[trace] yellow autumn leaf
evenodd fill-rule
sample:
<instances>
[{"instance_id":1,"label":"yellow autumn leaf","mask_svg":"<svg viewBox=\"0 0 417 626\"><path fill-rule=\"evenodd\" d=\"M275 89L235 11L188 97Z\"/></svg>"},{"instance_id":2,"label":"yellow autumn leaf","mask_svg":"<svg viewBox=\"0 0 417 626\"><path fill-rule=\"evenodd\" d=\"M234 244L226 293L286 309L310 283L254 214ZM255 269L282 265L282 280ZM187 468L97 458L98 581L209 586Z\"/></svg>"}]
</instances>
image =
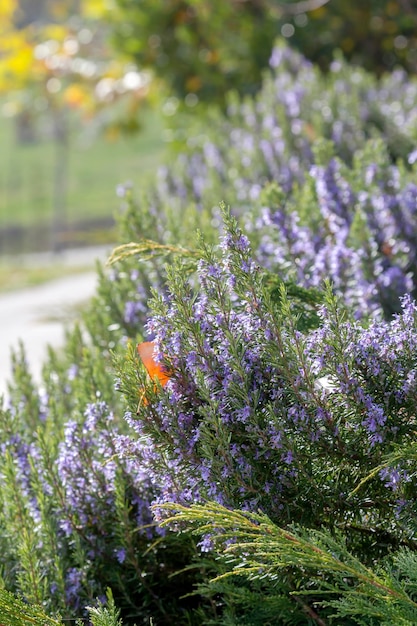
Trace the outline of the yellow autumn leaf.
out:
<instances>
[{"instance_id":1,"label":"yellow autumn leaf","mask_svg":"<svg viewBox=\"0 0 417 626\"><path fill-rule=\"evenodd\" d=\"M57 41L58 43L62 43L68 35L68 29L65 25L55 24L50 23L45 25L42 30L42 37L46 40L48 39Z\"/></svg>"},{"instance_id":2,"label":"yellow autumn leaf","mask_svg":"<svg viewBox=\"0 0 417 626\"><path fill-rule=\"evenodd\" d=\"M27 43L22 32L11 31L1 37L0 46L0 92L21 88L30 74L33 61L33 52L31 46Z\"/></svg>"},{"instance_id":3,"label":"yellow autumn leaf","mask_svg":"<svg viewBox=\"0 0 417 626\"><path fill-rule=\"evenodd\" d=\"M115 8L115 3L111 0L84 0L81 4L81 13L85 18L90 19L99 19L107 13Z\"/></svg>"},{"instance_id":4,"label":"yellow autumn leaf","mask_svg":"<svg viewBox=\"0 0 417 626\"><path fill-rule=\"evenodd\" d=\"M13 16L17 8L17 0L1 0L0 5L0 25L1 33L11 26Z\"/></svg>"}]
</instances>

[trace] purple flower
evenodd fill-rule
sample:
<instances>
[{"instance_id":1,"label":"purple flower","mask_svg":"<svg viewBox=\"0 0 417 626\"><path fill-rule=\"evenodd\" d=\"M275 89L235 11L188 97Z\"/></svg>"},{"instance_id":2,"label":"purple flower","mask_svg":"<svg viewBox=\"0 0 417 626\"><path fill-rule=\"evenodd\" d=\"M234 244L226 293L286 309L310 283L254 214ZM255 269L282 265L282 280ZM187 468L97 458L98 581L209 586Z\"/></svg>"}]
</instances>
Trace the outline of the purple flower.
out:
<instances>
[{"instance_id":1,"label":"purple flower","mask_svg":"<svg viewBox=\"0 0 417 626\"><path fill-rule=\"evenodd\" d=\"M409 477L407 472L398 467L385 467L378 473L385 486L390 489L394 492L397 492L400 488L402 483L409 481Z\"/></svg>"},{"instance_id":2,"label":"purple flower","mask_svg":"<svg viewBox=\"0 0 417 626\"><path fill-rule=\"evenodd\" d=\"M118 548L120 549L116 549L115 554L116 552L116 557L118 562L122 564L125 561L126 557L126 550L123 548Z\"/></svg>"}]
</instances>

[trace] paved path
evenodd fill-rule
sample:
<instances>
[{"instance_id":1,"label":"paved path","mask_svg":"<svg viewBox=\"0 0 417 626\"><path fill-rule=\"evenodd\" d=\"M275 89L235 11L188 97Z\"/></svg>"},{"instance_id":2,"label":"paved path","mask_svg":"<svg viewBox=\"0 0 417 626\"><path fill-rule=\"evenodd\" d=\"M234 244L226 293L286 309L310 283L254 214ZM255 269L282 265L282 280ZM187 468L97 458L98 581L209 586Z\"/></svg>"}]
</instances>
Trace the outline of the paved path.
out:
<instances>
[{"instance_id":1,"label":"paved path","mask_svg":"<svg viewBox=\"0 0 417 626\"><path fill-rule=\"evenodd\" d=\"M40 380L42 364L46 356L48 344L56 348L63 344L66 325L74 318L74 308L86 302L94 294L97 283L97 275L95 271L86 271L48 282L42 285L0 295L0 395L6 391L6 381L10 379L11 372L10 353L11 348L18 348L19 338L24 342L30 369L36 381ZM110 249L101 249L68 253L66 259L70 265L80 265L93 268L96 259L105 260ZM37 262L52 262L48 257L37 258Z\"/></svg>"}]
</instances>

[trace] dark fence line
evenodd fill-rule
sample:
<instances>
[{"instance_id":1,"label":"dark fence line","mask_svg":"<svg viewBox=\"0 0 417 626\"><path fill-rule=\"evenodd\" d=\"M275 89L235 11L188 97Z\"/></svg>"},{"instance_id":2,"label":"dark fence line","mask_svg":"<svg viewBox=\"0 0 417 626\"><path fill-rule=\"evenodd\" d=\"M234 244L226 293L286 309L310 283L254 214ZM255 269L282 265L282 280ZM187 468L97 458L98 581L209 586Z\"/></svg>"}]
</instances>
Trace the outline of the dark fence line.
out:
<instances>
[{"instance_id":1,"label":"dark fence line","mask_svg":"<svg viewBox=\"0 0 417 626\"><path fill-rule=\"evenodd\" d=\"M114 241L114 232L115 222L113 218L101 218L76 222L62 226L58 226L49 222L33 225L29 227L18 225L12 225L0 228L0 255L10 255L37 252L59 251L70 248L104 244Z\"/></svg>"}]
</instances>

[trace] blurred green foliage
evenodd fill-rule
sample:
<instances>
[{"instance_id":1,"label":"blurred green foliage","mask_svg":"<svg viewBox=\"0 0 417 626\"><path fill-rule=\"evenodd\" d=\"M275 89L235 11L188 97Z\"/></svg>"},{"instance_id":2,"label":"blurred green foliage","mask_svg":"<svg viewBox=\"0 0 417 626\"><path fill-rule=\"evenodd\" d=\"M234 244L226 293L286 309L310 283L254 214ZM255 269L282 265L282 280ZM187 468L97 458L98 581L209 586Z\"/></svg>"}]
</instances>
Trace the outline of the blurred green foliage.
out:
<instances>
[{"instance_id":1,"label":"blurred green foliage","mask_svg":"<svg viewBox=\"0 0 417 626\"><path fill-rule=\"evenodd\" d=\"M142 67L149 67L167 84L170 94L192 106L199 101L224 103L225 92L235 88L242 94L255 92L260 85L263 68L267 67L274 39L280 35L323 69L327 69L334 57L335 51L340 49L347 59L378 74L399 64L408 71L415 72L417 64L417 6L409 0L380 0L340 2L334 0L319 2L313 0L286 2L274 0L232 0L225 2L217 0L117 0L120 18L115 25L115 45Z\"/></svg>"},{"instance_id":2,"label":"blurred green foliage","mask_svg":"<svg viewBox=\"0 0 417 626\"><path fill-rule=\"evenodd\" d=\"M322 6L305 14L297 14L289 21L294 27L294 33L289 39L290 44L297 48L308 58L319 64L324 69L328 68L336 49L340 49L346 58L356 64L379 75L385 71L390 71L399 65L414 74L417 68L417 4L409 0L377 0L341 2L336 0L331 0Z\"/></svg>"},{"instance_id":3,"label":"blurred green foliage","mask_svg":"<svg viewBox=\"0 0 417 626\"><path fill-rule=\"evenodd\" d=\"M280 14L278 3L267 0L231 0L227 2L211 0L116 0L120 9L121 21L116 26L116 45L136 61L140 67L150 67L166 82L171 94L185 100L191 106L199 101L222 101L227 90L236 87L243 93L253 92L260 86L262 70L268 63L271 48L277 33L277 20Z\"/></svg>"}]
</instances>

